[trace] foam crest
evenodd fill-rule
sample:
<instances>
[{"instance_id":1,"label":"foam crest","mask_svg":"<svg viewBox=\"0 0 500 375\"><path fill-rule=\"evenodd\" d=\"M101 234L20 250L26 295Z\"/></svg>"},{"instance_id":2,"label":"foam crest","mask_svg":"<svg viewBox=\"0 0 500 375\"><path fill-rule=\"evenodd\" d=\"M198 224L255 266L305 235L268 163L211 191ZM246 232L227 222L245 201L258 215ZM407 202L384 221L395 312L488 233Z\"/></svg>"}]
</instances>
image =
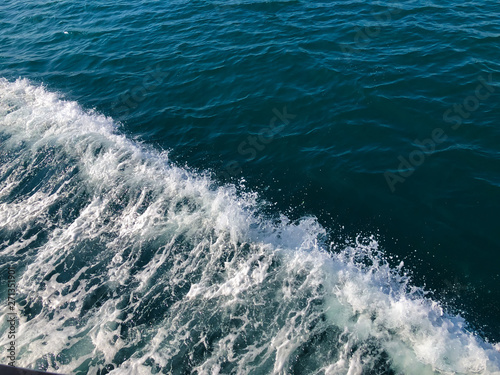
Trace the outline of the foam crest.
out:
<instances>
[{"instance_id":1,"label":"foam crest","mask_svg":"<svg viewBox=\"0 0 500 375\"><path fill-rule=\"evenodd\" d=\"M233 185L218 186L207 176L194 173L171 164L167 155L133 142L119 133L112 119L84 109L22 79L15 82L0 80L0 255L3 264L17 264L20 312L22 316L18 335L19 365L66 373L78 372L124 374L176 373L193 372L201 374L236 373L376 374L381 373L426 374L500 374L499 344L493 346L468 331L466 322L460 317L447 314L437 302L430 299L405 276L403 266L391 269L374 239L361 239L339 248L322 243L326 231L311 216L292 223L284 216L264 217L257 195L240 191ZM0 345L7 343L6 326L0 326ZM1 311L0 318L4 323L6 311Z\"/></svg>"}]
</instances>

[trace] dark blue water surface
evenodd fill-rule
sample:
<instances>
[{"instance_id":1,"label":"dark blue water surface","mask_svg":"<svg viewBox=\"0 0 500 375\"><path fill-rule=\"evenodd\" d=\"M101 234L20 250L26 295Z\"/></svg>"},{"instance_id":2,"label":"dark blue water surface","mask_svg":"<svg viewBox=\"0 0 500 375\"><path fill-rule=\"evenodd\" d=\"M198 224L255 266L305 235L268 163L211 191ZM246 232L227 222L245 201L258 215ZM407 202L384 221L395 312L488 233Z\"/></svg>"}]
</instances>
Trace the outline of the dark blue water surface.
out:
<instances>
[{"instance_id":1,"label":"dark blue water surface","mask_svg":"<svg viewBox=\"0 0 500 375\"><path fill-rule=\"evenodd\" d=\"M3 0L0 6L0 268L4 276L10 264L17 268L19 325L17 363L22 366L69 373L184 373L366 374L499 373L500 362L500 230L500 4L496 1L238 1L147 1ZM1 344L7 343L6 314L0 326ZM8 299L4 282L0 300Z\"/></svg>"}]
</instances>

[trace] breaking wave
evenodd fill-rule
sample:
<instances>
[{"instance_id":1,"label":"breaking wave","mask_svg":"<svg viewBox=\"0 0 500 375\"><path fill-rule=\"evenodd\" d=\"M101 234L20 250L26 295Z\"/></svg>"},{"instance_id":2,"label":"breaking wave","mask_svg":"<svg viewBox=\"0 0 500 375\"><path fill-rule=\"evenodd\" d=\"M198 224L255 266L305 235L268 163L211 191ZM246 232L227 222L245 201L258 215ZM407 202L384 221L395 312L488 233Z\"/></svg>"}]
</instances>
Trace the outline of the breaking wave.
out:
<instances>
[{"instance_id":1,"label":"breaking wave","mask_svg":"<svg viewBox=\"0 0 500 375\"><path fill-rule=\"evenodd\" d=\"M266 216L257 195L230 185L219 186L208 176L181 168L170 162L168 156L121 135L114 120L85 109L23 79L12 82L0 81L0 271L5 275L9 264L17 268L19 328L17 341L19 366L60 372L83 374L227 373L250 374L500 374L500 349L468 331L465 319L449 314L419 288L412 286L401 265L391 268L374 238L361 238L346 244L325 244L326 232L311 216L292 223L285 215ZM8 344L5 309L0 315L0 345ZM7 294L2 283L2 300Z\"/></svg>"}]
</instances>

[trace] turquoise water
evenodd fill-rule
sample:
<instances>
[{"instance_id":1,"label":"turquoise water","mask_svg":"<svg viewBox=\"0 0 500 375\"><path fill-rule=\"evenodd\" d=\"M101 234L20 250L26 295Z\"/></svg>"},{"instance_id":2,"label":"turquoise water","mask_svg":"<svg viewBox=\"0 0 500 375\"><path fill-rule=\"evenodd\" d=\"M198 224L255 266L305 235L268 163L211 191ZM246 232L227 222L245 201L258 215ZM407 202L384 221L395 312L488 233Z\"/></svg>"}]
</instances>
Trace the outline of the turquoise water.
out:
<instances>
[{"instance_id":1,"label":"turquoise water","mask_svg":"<svg viewBox=\"0 0 500 375\"><path fill-rule=\"evenodd\" d=\"M0 5L0 255L1 347L7 345L7 267L16 267L18 328L16 365L70 374L485 374L500 374L500 219L500 131L498 127L500 82L500 7L496 1L321 2L301 1L34 1L23 3L5 0ZM5 349L0 360L7 364Z\"/></svg>"}]
</instances>

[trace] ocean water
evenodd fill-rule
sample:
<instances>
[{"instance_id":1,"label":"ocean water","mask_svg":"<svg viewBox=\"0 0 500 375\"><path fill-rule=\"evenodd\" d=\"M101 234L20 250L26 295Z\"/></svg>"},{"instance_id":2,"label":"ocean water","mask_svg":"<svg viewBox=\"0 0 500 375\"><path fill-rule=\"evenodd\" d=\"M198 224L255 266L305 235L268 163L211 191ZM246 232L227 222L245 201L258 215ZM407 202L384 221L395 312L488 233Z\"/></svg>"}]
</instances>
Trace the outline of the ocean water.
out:
<instances>
[{"instance_id":1,"label":"ocean water","mask_svg":"<svg viewBox=\"0 0 500 375\"><path fill-rule=\"evenodd\" d=\"M236 0L148 1L2 0L0 8L0 363L9 363L9 316L16 315L15 360L18 366L69 374L500 374L500 106L500 5L495 1L274 1ZM16 307L8 310L8 269L15 269Z\"/></svg>"}]
</instances>

